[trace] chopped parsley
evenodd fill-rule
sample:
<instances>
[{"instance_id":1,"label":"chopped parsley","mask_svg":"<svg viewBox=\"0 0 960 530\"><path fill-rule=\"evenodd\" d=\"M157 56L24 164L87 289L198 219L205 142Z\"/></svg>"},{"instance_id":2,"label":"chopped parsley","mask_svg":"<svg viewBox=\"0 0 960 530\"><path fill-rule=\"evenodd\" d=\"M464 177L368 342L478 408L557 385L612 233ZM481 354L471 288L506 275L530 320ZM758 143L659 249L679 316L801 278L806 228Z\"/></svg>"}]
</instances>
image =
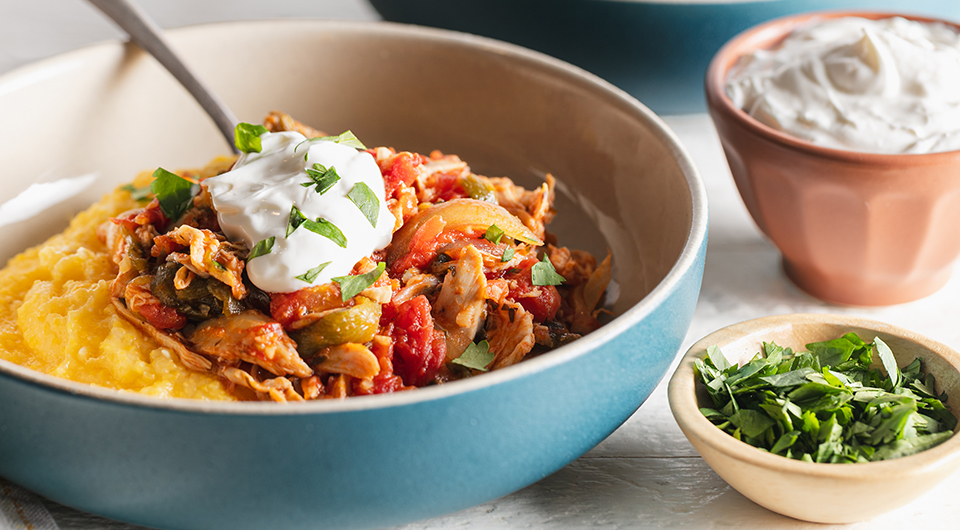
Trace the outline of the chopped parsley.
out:
<instances>
[{"instance_id":1,"label":"chopped parsley","mask_svg":"<svg viewBox=\"0 0 960 530\"><path fill-rule=\"evenodd\" d=\"M262 149L261 135L268 132L264 126L240 122L235 128L235 145L238 150L244 153L248 153L253 152L260 153Z\"/></svg>"},{"instance_id":2,"label":"chopped parsley","mask_svg":"<svg viewBox=\"0 0 960 530\"><path fill-rule=\"evenodd\" d=\"M564 278L558 274L548 256L545 254L542 260L532 266L531 271L532 281L533 285L541 286L554 285L559 285L565 282Z\"/></svg>"},{"instance_id":3,"label":"chopped parsley","mask_svg":"<svg viewBox=\"0 0 960 530\"><path fill-rule=\"evenodd\" d=\"M338 283L340 288L342 301L346 302L375 283L385 270L385 263L380 262L376 268L364 274L331 278L334 282Z\"/></svg>"},{"instance_id":4,"label":"chopped parsley","mask_svg":"<svg viewBox=\"0 0 960 530\"><path fill-rule=\"evenodd\" d=\"M499 244L500 241L504 234L504 231L495 224L493 224L488 227L483 237L490 242L494 244Z\"/></svg>"},{"instance_id":5,"label":"chopped parsley","mask_svg":"<svg viewBox=\"0 0 960 530\"><path fill-rule=\"evenodd\" d=\"M333 166L328 168L316 162L311 169L306 169L307 174L311 178L311 182L300 183L304 187L316 186L315 191L321 195L326 192L336 184L341 178L338 174Z\"/></svg>"},{"instance_id":6,"label":"chopped parsley","mask_svg":"<svg viewBox=\"0 0 960 530\"><path fill-rule=\"evenodd\" d=\"M255 258L268 254L271 252L275 242L275 237L273 236L257 242L252 249L247 259L248 262Z\"/></svg>"},{"instance_id":7,"label":"chopped parsley","mask_svg":"<svg viewBox=\"0 0 960 530\"><path fill-rule=\"evenodd\" d=\"M302 280L307 283L312 284L320 273L332 262L328 262L322 263L318 266L314 268L310 269L305 273L294 278Z\"/></svg>"},{"instance_id":8,"label":"chopped parsley","mask_svg":"<svg viewBox=\"0 0 960 530\"><path fill-rule=\"evenodd\" d=\"M487 366L495 359L495 354L489 350L489 344L487 340L484 340L479 343L471 343L458 358L452 360L451 362L471 369L484 372L488 371Z\"/></svg>"},{"instance_id":9,"label":"chopped parsley","mask_svg":"<svg viewBox=\"0 0 960 530\"><path fill-rule=\"evenodd\" d=\"M341 230L335 224L318 217L315 221L307 219L303 223L304 228L315 233L326 237L334 242L342 248L346 248L347 240Z\"/></svg>"},{"instance_id":10,"label":"chopped parsley","mask_svg":"<svg viewBox=\"0 0 960 530\"><path fill-rule=\"evenodd\" d=\"M342 248L346 248L347 240L345 236L339 228L334 224L319 217L315 220L311 220L303 215L301 211L293 204L288 219L285 238L288 238L301 226L310 231L328 238Z\"/></svg>"},{"instance_id":11,"label":"chopped parsley","mask_svg":"<svg viewBox=\"0 0 960 530\"><path fill-rule=\"evenodd\" d=\"M162 168L158 168L153 174L154 179L149 188L157 198L162 212L169 220L176 221L192 205L192 201L199 189L198 185Z\"/></svg>"},{"instance_id":12,"label":"chopped parsley","mask_svg":"<svg viewBox=\"0 0 960 530\"><path fill-rule=\"evenodd\" d=\"M371 188L366 184L358 181L347 195L347 196L360 210L374 228L376 228L380 210L380 204L377 197Z\"/></svg>"},{"instance_id":13,"label":"chopped parsley","mask_svg":"<svg viewBox=\"0 0 960 530\"><path fill-rule=\"evenodd\" d=\"M289 238L291 234L305 222L308 220L297 207L295 204L291 206L291 210L288 219L285 238Z\"/></svg>"},{"instance_id":14,"label":"chopped parsley","mask_svg":"<svg viewBox=\"0 0 960 530\"><path fill-rule=\"evenodd\" d=\"M797 353L772 343L763 343L763 350L741 367L729 362L717 346L708 347L705 358L694 361L696 374L706 386L716 408L700 408L707 419L739 440L772 453L798 460L823 463L852 463L892 459L916 453L937 445L953 435L958 419L943 405L947 395L936 394L934 376L922 374L919 357L901 370L890 348L877 336L872 343L866 343L853 332L839 338L805 345L809 351ZM874 347L887 374L871 367Z\"/></svg>"},{"instance_id":15,"label":"chopped parsley","mask_svg":"<svg viewBox=\"0 0 960 530\"><path fill-rule=\"evenodd\" d=\"M509 262L514 257L515 253L515 249L511 247L507 247L504 251L501 258L501 262L504 263Z\"/></svg>"}]
</instances>

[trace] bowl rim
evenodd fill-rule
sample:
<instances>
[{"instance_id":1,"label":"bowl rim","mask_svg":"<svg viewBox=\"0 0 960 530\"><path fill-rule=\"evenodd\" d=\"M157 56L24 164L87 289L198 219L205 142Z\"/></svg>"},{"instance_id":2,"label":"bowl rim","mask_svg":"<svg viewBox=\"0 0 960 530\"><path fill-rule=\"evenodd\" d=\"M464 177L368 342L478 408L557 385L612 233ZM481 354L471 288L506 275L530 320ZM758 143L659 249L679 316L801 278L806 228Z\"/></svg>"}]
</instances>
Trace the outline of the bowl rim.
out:
<instances>
[{"instance_id":1,"label":"bowl rim","mask_svg":"<svg viewBox=\"0 0 960 530\"><path fill-rule=\"evenodd\" d=\"M886 11L850 10L823 10L795 14L776 18L749 28L730 39L718 50L709 63L704 80L704 87L708 109L711 113L737 125L753 135L758 136L780 147L812 156L853 164L882 167L897 165L918 166L937 166L960 157L960 150L925 153L881 153L849 150L822 146L775 129L761 122L734 104L725 91L725 81L730 70L743 55L759 49L767 49L778 44L800 25L814 21L850 17L857 17L875 20L898 17L917 22L945 24L960 33L960 23L931 17Z\"/></svg>"},{"instance_id":2,"label":"bowl rim","mask_svg":"<svg viewBox=\"0 0 960 530\"><path fill-rule=\"evenodd\" d=\"M668 384L668 400L675 419L687 438L692 442L694 438L727 457L762 469L836 480L863 479L887 475L895 471L902 476L923 474L960 456L960 425L949 439L937 446L915 454L895 459L853 464L810 463L775 455L738 440L718 428L698 410L695 391L697 382L693 366L694 359L702 358L708 345L723 346L718 339L723 336L736 337L760 335L767 331L788 326L801 320L809 322L864 328L916 342L944 360L955 370L960 372L960 353L946 345L912 331L879 321L854 316L824 313L795 313L762 317L733 324L717 330L700 339L687 350ZM960 417L960 410L954 412Z\"/></svg>"},{"instance_id":3,"label":"bowl rim","mask_svg":"<svg viewBox=\"0 0 960 530\"><path fill-rule=\"evenodd\" d=\"M382 35L461 47L474 53L493 54L515 61L519 65L592 92L602 101L631 114L649 127L652 137L662 142L676 160L690 195L691 225L680 254L666 275L644 298L596 331L574 342L540 356L506 368L456 382L386 395L358 396L340 400L316 400L303 403L280 405L263 402L224 402L182 398L160 398L76 382L45 374L0 358L0 377L9 376L24 383L56 392L123 405L190 413L246 415L277 415L330 414L363 410L376 410L410 405L473 392L528 376L584 355L636 325L669 297L696 263L701 249L706 245L708 213L706 189L699 171L677 137L658 116L624 91L585 70L538 52L492 39L454 31L387 22L366 22L312 19L274 19L265 20L217 22L192 25L166 30L166 35L173 44L198 33L222 32L228 34L255 28L275 27L279 30L300 27L311 31ZM68 65L88 61L101 61L128 45L117 39L94 44L21 66L0 75L0 96L28 87L31 80L54 76Z\"/></svg>"}]
</instances>

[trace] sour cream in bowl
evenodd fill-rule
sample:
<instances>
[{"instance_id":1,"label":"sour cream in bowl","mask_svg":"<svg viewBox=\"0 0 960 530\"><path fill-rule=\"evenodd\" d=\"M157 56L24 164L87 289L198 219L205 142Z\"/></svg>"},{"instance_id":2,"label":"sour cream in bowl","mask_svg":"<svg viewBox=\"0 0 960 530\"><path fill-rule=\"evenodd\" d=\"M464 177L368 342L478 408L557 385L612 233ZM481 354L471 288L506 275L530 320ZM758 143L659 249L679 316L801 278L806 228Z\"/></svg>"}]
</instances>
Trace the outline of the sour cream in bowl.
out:
<instances>
[{"instance_id":1,"label":"sour cream in bowl","mask_svg":"<svg viewBox=\"0 0 960 530\"><path fill-rule=\"evenodd\" d=\"M907 302L932 294L947 281L960 248L960 94L956 89L960 75L960 26L945 21L895 14L859 12L817 12L778 19L755 27L733 38L716 54L707 71L705 86L709 110L743 201L755 222L780 250L786 275L801 289L822 300L847 305L877 306Z\"/></svg>"},{"instance_id":2,"label":"sour cream in bowl","mask_svg":"<svg viewBox=\"0 0 960 530\"><path fill-rule=\"evenodd\" d=\"M922 153L960 150L960 35L955 28L939 22L924 22L897 17L874 20L860 17L843 17L829 20L816 20L795 28L777 48L757 50L741 57L730 73L725 88L734 104L768 126L825 147L877 153Z\"/></svg>"}]
</instances>

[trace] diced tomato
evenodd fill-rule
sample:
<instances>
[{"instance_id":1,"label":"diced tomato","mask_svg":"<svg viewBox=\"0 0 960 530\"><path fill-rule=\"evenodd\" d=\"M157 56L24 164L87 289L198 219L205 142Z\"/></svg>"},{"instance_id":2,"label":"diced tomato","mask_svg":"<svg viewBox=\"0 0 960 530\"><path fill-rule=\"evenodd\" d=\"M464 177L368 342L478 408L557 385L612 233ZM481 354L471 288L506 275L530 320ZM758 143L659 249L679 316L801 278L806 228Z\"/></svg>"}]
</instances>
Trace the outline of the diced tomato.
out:
<instances>
[{"instance_id":1,"label":"diced tomato","mask_svg":"<svg viewBox=\"0 0 960 530\"><path fill-rule=\"evenodd\" d=\"M446 352L444 333L435 329L430 305L425 296L421 295L400 305L396 310L396 316L392 332L394 343L394 355L393 362L395 373L400 376L406 385L424 386L433 380L445 360Z\"/></svg>"},{"instance_id":2,"label":"diced tomato","mask_svg":"<svg viewBox=\"0 0 960 530\"><path fill-rule=\"evenodd\" d=\"M506 298L517 301L524 309L532 314L535 321L539 323L554 319L559 308L561 298L555 286L534 286L532 280L531 267L537 263L536 259L531 258L522 262L516 270L507 274L504 278L516 281L516 287L511 289ZM539 296L524 296L535 289L539 289Z\"/></svg>"},{"instance_id":3,"label":"diced tomato","mask_svg":"<svg viewBox=\"0 0 960 530\"><path fill-rule=\"evenodd\" d=\"M140 314L152 325L158 329L163 330L177 330L182 328L187 323L187 319L173 308L157 303L147 303L138 308Z\"/></svg>"},{"instance_id":4,"label":"diced tomato","mask_svg":"<svg viewBox=\"0 0 960 530\"><path fill-rule=\"evenodd\" d=\"M471 198L460 182L459 175L441 174L433 176L432 187L435 191L435 201L439 199L444 201L448 201L459 198Z\"/></svg>"},{"instance_id":5,"label":"diced tomato","mask_svg":"<svg viewBox=\"0 0 960 530\"><path fill-rule=\"evenodd\" d=\"M403 390L404 388L403 381L399 376L392 374L379 374L373 378L373 394L377 394L390 393Z\"/></svg>"},{"instance_id":6,"label":"diced tomato","mask_svg":"<svg viewBox=\"0 0 960 530\"><path fill-rule=\"evenodd\" d=\"M420 155L408 152L401 152L394 157L392 165L387 169L382 171L385 183L386 198L395 198L395 194L402 184L409 186L415 181L419 173L419 168L423 162Z\"/></svg>"}]
</instances>

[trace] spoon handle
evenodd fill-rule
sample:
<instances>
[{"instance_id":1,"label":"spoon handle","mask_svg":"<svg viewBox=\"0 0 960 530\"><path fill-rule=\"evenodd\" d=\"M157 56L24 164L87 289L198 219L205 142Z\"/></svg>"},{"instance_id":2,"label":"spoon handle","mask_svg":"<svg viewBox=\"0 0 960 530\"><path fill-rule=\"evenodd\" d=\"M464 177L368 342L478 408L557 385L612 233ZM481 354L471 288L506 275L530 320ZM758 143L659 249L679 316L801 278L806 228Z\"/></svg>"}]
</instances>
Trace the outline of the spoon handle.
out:
<instances>
[{"instance_id":1,"label":"spoon handle","mask_svg":"<svg viewBox=\"0 0 960 530\"><path fill-rule=\"evenodd\" d=\"M183 85L213 120L234 153L238 153L234 143L234 128L239 121L228 106L200 80L169 46L160 29L150 17L129 0L87 0L93 5L115 22L128 34L133 42L149 53Z\"/></svg>"}]
</instances>

